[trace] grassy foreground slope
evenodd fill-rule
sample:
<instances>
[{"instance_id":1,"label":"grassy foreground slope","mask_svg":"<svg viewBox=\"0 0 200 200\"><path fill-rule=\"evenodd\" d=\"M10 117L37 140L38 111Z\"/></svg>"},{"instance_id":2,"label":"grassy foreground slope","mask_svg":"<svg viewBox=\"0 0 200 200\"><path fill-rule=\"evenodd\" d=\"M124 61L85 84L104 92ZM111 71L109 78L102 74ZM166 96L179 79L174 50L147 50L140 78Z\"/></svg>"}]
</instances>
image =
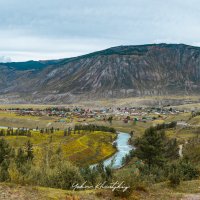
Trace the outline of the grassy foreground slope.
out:
<instances>
[{"instance_id":1,"label":"grassy foreground slope","mask_svg":"<svg viewBox=\"0 0 200 200\"><path fill-rule=\"evenodd\" d=\"M40 187L27 186L23 186L7 183L1 183L0 186L0 199L3 200L16 200L14 199L21 200L81 200L79 199L85 200L89 200L102 199L104 198L99 198L96 196L94 191L79 191L81 192L73 191L68 191L59 189Z\"/></svg>"},{"instance_id":2,"label":"grassy foreground slope","mask_svg":"<svg viewBox=\"0 0 200 200\"><path fill-rule=\"evenodd\" d=\"M75 191L71 191L51 188L31 186L22 186L14 184L6 183L0 183L0 199L5 200L36 200L103 200L101 199L108 200L120 200L121 198L114 196L111 191L107 190L95 190ZM135 200L188 200L193 199L197 200L200 199L200 180L194 180L192 181L186 181L182 182L180 186L175 189L169 187L167 182L152 185L152 186L144 190L144 191L140 188L134 191L131 196L126 199Z\"/></svg>"}]
</instances>

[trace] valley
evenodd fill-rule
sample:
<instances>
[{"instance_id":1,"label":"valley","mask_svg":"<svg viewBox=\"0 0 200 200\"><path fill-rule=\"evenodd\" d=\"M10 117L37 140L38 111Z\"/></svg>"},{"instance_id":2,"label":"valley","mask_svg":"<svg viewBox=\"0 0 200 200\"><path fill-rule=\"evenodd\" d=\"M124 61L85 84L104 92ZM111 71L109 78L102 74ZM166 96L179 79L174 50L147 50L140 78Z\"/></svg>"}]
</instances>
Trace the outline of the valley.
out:
<instances>
[{"instance_id":1,"label":"valley","mask_svg":"<svg viewBox=\"0 0 200 200\"><path fill-rule=\"evenodd\" d=\"M194 102L196 98L189 98L189 104L154 106L145 105L141 106L130 106L136 104L130 99L124 99L125 104L113 104L116 106L111 107L108 102L103 101L97 105L96 101L93 106L89 108L88 104L50 105L13 104L0 106L0 138L5 140L10 146L15 149L15 154L19 156L19 149L22 149L24 156L26 151L28 142L30 142L33 155L34 155L31 166L27 163L23 164L33 173L41 173L37 170L40 168L45 175L47 168L50 170L57 170L57 163L63 161L71 164L67 164L69 169L73 170L80 168L84 169L91 165L110 159L109 163L112 163L112 157L119 149L115 143L117 136L116 132L124 132L130 134L130 138L126 144L130 145L134 148L138 148L136 143L137 139L142 138L145 132L152 127L159 130L164 129L167 145L172 145L175 140L177 145L171 148L167 157L169 164L182 159L182 157L189 156L191 163L195 163L195 167L199 168L198 151L200 123L199 110L200 104ZM140 173L147 173L143 163L133 154L128 155L128 150L120 164L124 166L118 169L112 168L112 174L113 178L119 180L125 179L125 182L133 187L129 195L128 199L145 199L149 200L162 198L167 200L172 198L181 199L190 195L189 190L185 193L184 187L191 187L192 193L199 190L192 191L192 187L193 183L199 184L197 179L185 179L181 181L180 185L172 189L167 180L163 176L163 181L159 181L154 184L140 178ZM53 187L65 189L70 189L69 186L58 186L40 180L36 181L27 174L21 179L21 171L17 172L18 168L12 164L9 168L10 179L12 184L8 185L1 183L6 192L11 187L17 188L17 195L22 199L26 198L22 188L20 190L16 184L32 184L36 186L27 186L32 194L37 190L37 198L51 199L51 195L57 196L57 199L104 199L104 195L108 195L108 199L121 199L117 195L109 190L89 190L86 192L72 192L68 190L59 191L58 189L49 189ZM129 173L133 173L132 179L128 179ZM36 185L48 186L48 188L41 188ZM8 199L14 198L6 194ZM77 174L77 178L83 179ZM93 180L92 174L89 180ZM51 192L47 195L46 190ZM80 172L86 176L85 172ZM92 173L100 173L97 171ZM191 149L190 145L194 146Z\"/></svg>"},{"instance_id":2,"label":"valley","mask_svg":"<svg viewBox=\"0 0 200 200\"><path fill-rule=\"evenodd\" d=\"M92 199L130 199L134 200L175 199L199 198L199 190L194 185L199 185L200 171L200 137L200 100L199 96L200 74L199 66L200 58L200 48L182 44L162 44L119 46L81 56L55 60L0 63L0 153L0 190L5 190L5 199L11 199L16 197L20 200L26 199L26 189L30 199L65 199L69 200ZM115 190L105 188L106 183L108 188L112 188L109 184L117 184L120 188L120 180L127 188L126 192L119 188ZM82 189L75 191L73 189L74 184L88 184L86 190ZM16 189L16 193L10 193L12 187Z\"/></svg>"},{"instance_id":3,"label":"valley","mask_svg":"<svg viewBox=\"0 0 200 200\"><path fill-rule=\"evenodd\" d=\"M116 0L103 0L99 1L83 0L60 0L56 1L46 0L0 0L0 200L200 200L200 38L200 0L171 0L167 1L129 0L124 1Z\"/></svg>"}]
</instances>

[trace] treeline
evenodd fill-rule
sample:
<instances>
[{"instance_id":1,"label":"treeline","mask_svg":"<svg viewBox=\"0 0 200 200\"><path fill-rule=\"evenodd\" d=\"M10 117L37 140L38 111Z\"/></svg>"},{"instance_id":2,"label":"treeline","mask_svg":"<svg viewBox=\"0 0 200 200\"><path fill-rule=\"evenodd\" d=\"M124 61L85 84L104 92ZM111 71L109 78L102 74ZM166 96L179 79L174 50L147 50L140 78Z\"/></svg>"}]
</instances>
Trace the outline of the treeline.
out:
<instances>
[{"instance_id":1,"label":"treeline","mask_svg":"<svg viewBox=\"0 0 200 200\"><path fill-rule=\"evenodd\" d=\"M38 131L40 131L40 133L47 133L48 134L56 132L54 131L58 131L61 129L52 127L50 128L40 128L40 130L37 126L36 129Z\"/></svg>"},{"instance_id":2,"label":"treeline","mask_svg":"<svg viewBox=\"0 0 200 200\"><path fill-rule=\"evenodd\" d=\"M75 125L73 130L71 127L69 127L66 129L64 129L63 134L64 136L68 136L72 134L80 134L82 130L83 131L87 131L91 132L98 131L109 132L116 133L116 131L115 129L111 127L101 126L91 124L89 125ZM13 128L9 128L8 126L8 129L1 129L0 132L0 136L26 136L30 137L32 136L31 131L33 131L32 129L22 128L15 129ZM59 130L61 129L52 127L50 128L39 128L37 126L35 130L40 132L42 134L52 134L56 132L57 131L61 131Z\"/></svg>"},{"instance_id":3,"label":"treeline","mask_svg":"<svg viewBox=\"0 0 200 200\"><path fill-rule=\"evenodd\" d=\"M10 128L6 129L1 129L0 132L0 136L24 136L31 137L31 131L30 129L20 128L16 129Z\"/></svg>"},{"instance_id":4,"label":"treeline","mask_svg":"<svg viewBox=\"0 0 200 200\"><path fill-rule=\"evenodd\" d=\"M105 126L102 126L91 124L87 125L75 125L74 130L74 132L82 130L85 130L91 132L98 131L109 132L116 133L116 130L114 128Z\"/></svg>"},{"instance_id":5,"label":"treeline","mask_svg":"<svg viewBox=\"0 0 200 200\"><path fill-rule=\"evenodd\" d=\"M157 130L162 130L170 128L175 128L177 124L177 122L175 121L171 121L173 122L167 123L158 124L155 126L150 128L154 128L152 129L159 131Z\"/></svg>"}]
</instances>

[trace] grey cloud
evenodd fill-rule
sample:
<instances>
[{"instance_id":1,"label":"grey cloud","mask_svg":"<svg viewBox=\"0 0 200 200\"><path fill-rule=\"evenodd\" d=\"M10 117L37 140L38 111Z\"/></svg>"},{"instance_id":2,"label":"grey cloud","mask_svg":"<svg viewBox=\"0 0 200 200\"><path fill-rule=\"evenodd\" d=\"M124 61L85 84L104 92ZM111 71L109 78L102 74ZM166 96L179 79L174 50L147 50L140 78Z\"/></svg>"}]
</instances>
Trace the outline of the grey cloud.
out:
<instances>
[{"instance_id":1,"label":"grey cloud","mask_svg":"<svg viewBox=\"0 0 200 200\"><path fill-rule=\"evenodd\" d=\"M14 51L25 52L25 50L36 53L40 51L44 52L49 49L52 52L55 46L55 52L59 51L59 47L62 54L66 51L66 55L78 55L75 52L85 52L106 48L110 46L129 44L140 44L158 42L166 42L194 44L199 44L200 26L199 18L200 18L200 0L170 0L166 1L162 0L103 0L96 1L92 0L12 0L0 0L0 45L0 51ZM33 42L34 40L40 43L41 40L49 41L37 46ZM9 44L5 48L5 43ZM48 45L53 45L50 49Z\"/></svg>"}]
</instances>

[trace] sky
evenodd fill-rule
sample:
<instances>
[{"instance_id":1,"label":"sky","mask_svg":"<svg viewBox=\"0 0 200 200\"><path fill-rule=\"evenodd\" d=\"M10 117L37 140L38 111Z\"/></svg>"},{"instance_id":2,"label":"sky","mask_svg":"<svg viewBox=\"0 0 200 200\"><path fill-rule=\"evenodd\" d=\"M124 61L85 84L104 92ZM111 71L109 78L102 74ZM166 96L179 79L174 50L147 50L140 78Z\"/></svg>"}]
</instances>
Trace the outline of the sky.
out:
<instances>
[{"instance_id":1,"label":"sky","mask_svg":"<svg viewBox=\"0 0 200 200\"><path fill-rule=\"evenodd\" d=\"M200 0L0 0L0 62L39 60L66 58L81 55L99 50L121 45L134 45L156 43L183 43L196 46L200 46Z\"/></svg>"}]
</instances>

